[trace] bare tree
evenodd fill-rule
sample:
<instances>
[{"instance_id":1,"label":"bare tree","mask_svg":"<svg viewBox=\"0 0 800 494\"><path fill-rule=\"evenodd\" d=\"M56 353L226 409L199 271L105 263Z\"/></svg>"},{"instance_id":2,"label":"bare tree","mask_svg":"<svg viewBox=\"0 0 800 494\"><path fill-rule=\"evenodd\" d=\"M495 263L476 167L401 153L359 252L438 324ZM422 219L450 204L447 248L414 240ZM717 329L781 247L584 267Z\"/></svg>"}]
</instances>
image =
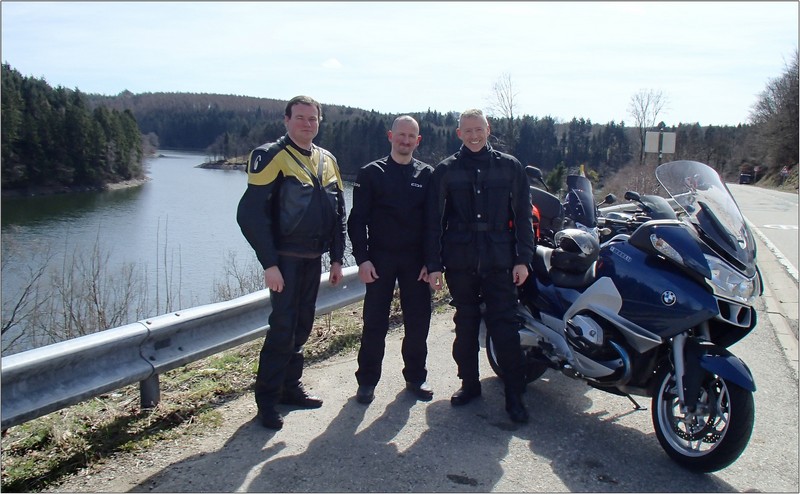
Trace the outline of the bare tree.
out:
<instances>
[{"instance_id":1,"label":"bare tree","mask_svg":"<svg viewBox=\"0 0 800 494\"><path fill-rule=\"evenodd\" d=\"M109 261L111 252L100 249L99 233L92 250L65 252L59 263L49 244L41 252L37 250L30 262L18 263L10 261L20 256L16 252L23 247L15 244L13 237L3 239L0 277L4 279L22 278L21 288L3 287L2 314L0 318L0 334L2 338L2 354L6 355L123 325L153 313L154 302L149 301L145 266L138 267L132 263L125 263L119 269L111 270ZM170 277L165 285L167 296L171 297L174 279ZM169 308L171 299L164 305Z\"/></svg>"},{"instance_id":2,"label":"bare tree","mask_svg":"<svg viewBox=\"0 0 800 494\"><path fill-rule=\"evenodd\" d=\"M783 75L770 80L751 110L750 119L755 126L760 138L762 153L766 156L768 164L773 168L798 164L798 141L799 137L798 124L799 115L798 106L800 79L798 50L795 50L792 59L787 63Z\"/></svg>"},{"instance_id":3,"label":"bare tree","mask_svg":"<svg viewBox=\"0 0 800 494\"><path fill-rule=\"evenodd\" d=\"M667 103L667 98L660 90L646 89L642 89L632 96L628 108L628 112L632 117L638 132L640 144L640 165L644 164L644 148L646 133L648 130L654 128L659 121L659 116Z\"/></svg>"},{"instance_id":4,"label":"bare tree","mask_svg":"<svg viewBox=\"0 0 800 494\"><path fill-rule=\"evenodd\" d=\"M515 89L510 73L503 73L493 85L492 92L489 103L488 113L505 124L499 133L499 137L501 137L503 142L509 149L513 149L517 142L517 136L518 132L515 125L516 112L518 104L517 99L518 94Z\"/></svg>"},{"instance_id":5,"label":"bare tree","mask_svg":"<svg viewBox=\"0 0 800 494\"><path fill-rule=\"evenodd\" d=\"M265 288L264 284L263 269L261 269L256 258L251 256L245 262L240 262L233 250L227 252L224 270L225 274L224 281L216 283L215 300L220 301L230 300Z\"/></svg>"},{"instance_id":6,"label":"bare tree","mask_svg":"<svg viewBox=\"0 0 800 494\"><path fill-rule=\"evenodd\" d=\"M3 337L3 350L14 346L22 337L23 331L17 329L29 323L37 312L41 311L45 301L39 296L38 289L40 281L46 273L53 255L48 246L42 254L42 261L38 264L20 267L28 273L21 276L26 280L21 288L14 293L8 293L4 288L2 304L2 322L0 332ZM12 249L9 245L13 242L4 240L4 250L2 258L2 276L12 276L12 269L9 260L9 254Z\"/></svg>"}]
</instances>

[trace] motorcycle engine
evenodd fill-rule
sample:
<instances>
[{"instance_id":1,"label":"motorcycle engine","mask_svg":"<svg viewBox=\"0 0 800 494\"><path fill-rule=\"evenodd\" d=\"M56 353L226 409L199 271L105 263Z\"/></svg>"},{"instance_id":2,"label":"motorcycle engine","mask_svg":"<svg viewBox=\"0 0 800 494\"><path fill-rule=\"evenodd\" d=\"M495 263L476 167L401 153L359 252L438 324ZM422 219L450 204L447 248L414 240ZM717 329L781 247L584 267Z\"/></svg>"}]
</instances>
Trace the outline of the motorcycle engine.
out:
<instances>
[{"instance_id":1,"label":"motorcycle engine","mask_svg":"<svg viewBox=\"0 0 800 494\"><path fill-rule=\"evenodd\" d=\"M602 327L594 320L588 316L580 315L576 315L567 321L567 338L573 347L582 353L592 353L598 350L601 350L604 344L604 333Z\"/></svg>"},{"instance_id":2,"label":"motorcycle engine","mask_svg":"<svg viewBox=\"0 0 800 494\"><path fill-rule=\"evenodd\" d=\"M575 315L567 321L566 330L567 343L577 354L578 370L587 376L593 376L593 380L596 384L613 385L630 380L630 360L625 349L615 341L620 335L611 327L603 327L602 321L598 321L590 315ZM604 367L607 371L598 373L598 369Z\"/></svg>"}]
</instances>

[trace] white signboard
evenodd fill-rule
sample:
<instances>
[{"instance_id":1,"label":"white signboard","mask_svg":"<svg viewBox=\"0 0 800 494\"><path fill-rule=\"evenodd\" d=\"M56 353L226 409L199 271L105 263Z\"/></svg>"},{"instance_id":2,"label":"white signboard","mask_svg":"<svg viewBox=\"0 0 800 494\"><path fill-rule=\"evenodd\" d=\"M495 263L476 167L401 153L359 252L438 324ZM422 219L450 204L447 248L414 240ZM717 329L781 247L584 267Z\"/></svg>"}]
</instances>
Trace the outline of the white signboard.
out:
<instances>
[{"instance_id":1,"label":"white signboard","mask_svg":"<svg viewBox=\"0 0 800 494\"><path fill-rule=\"evenodd\" d=\"M662 139L661 152L665 154L674 154L675 152L676 134L673 132L664 132L662 135Z\"/></svg>"},{"instance_id":2,"label":"white signboard","mask_svg":"<svg viewBox=\"0 0 800 494\"><path fill-rule=\"evenodd\" d=\"M647 131L645 139L645 147L644 149L646 153L652 153L675 154L676 133L672 132L663 132L663 133L652 131ZM662 135L661 144L661 149L659 149L659 136Z\"/></svg>"}]
</instances>

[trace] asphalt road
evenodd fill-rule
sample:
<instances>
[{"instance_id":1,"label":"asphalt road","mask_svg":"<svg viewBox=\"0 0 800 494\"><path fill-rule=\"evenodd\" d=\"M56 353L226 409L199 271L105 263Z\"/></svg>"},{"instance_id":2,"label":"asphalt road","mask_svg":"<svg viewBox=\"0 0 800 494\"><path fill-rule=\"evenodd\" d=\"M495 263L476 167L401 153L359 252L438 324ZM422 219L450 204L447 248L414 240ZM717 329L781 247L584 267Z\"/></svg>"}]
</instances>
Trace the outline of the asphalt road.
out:
<instances>
[{"instance_id":1,"label":"asphalt road","mask_svg":"<svg viewBox=\"0 0 800 494\"><path fill-rule=\"evenodd\" d=\"M786 192L749 185L727 184L744 215L749 222L751 227L755 229L755 234L765 240L768 249L778 256L780 261L792 275L796 283L798 278L798 194L794 192ZM765 251L760 249L759 254Z\"/></svg>"}]
</instances>

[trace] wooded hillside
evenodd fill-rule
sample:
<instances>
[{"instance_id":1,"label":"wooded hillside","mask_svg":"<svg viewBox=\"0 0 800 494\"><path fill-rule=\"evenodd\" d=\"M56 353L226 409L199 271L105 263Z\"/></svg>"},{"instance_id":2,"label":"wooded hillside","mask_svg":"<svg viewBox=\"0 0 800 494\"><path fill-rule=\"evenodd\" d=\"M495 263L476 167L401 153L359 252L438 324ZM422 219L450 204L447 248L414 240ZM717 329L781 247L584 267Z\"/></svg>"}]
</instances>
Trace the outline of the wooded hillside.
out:
<instances>
[{"instance_id":1,"label":"wooded hillside","mask_svg":"<svg viewBox=\"0 0 800 494\"><path fill-rule=\"evenodd\" d=\"M209 161L247 155L252 148L284 135L283 114L286 100L231 95L184 93L132 93L127 90L115 96L89 95L59 87L53 90L42 80L25 78L7 65L3 65L2 112L2 165L4 189L51 183L91 184L122 179L141 174L142 140L151 147L206 152ZM562 123L548 116L515 116L512 121L490 118L493 146L516 156L523 164L537 166L546 173L585 165L601 182L625 166L640 162L643 131L656 130L676 133L676 152L663 158L699 160L717 169L726 179L736 179L741 168L761 167L765 175L775 174L784 166L795 167L798 159L798 80L796 59L783 75L770 82L753 107L753 124L733 126L702 126L696 123L658 124L652 128L628 127L623 121L598 124L581 118ZM386 133L396 115L336 105L326 105L323 100L323 120L316 142L331 151L338 159L343 176L353 178L360 166L389 153ZM420 122L422 140L416 157L434 165L461 146L455 132L459 109L444 114L434 111L410 112Z\"/></svg>"},{"instance_id":2,"label":"wooded hillside","mask_svg":"<svg viewBox=\"0 0 800 494\"><path fill-rule=\"evenodd\" d=\"M52 88L43 80L24 76L4 63L2 71L2 187L4 191L34 188L97 187L109 183L141 177L143 154L141 136L134 115L129 111L119 111L103 106L91 107L86 96L78 90L70 90L62 87Z\"/></svg>"}]
</instances>

